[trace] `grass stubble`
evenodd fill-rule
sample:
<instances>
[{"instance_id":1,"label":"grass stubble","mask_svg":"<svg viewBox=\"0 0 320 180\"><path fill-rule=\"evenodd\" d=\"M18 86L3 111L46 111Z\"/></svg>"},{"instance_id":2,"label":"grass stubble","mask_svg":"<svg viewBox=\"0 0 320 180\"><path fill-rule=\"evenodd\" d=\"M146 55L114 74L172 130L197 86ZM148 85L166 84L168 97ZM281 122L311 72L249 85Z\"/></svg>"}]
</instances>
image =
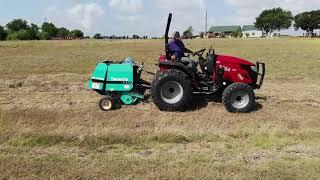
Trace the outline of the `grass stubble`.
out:
<instances>
[{"instance_id":1,"label":"grass stubble","mask_svg":"<svg viewBox=\"0 0 320 180\"><path fill-rule=\"evenodd\" d=\"M182 113L159 112L149 99L136 106L124 106L120 110L109 112L99 112L96 103L99 96L87 90L86 83L98 59L121 59L131 55L139 62L145 62L145 70L156 71L155 63L163 48L163 42L158 40L126 41L97 41L93 40L73 41L46 41L0 42L0 176L4 178L26 178L30 179L50 177L55 178L82 178L151 179L223 179L320 179L320 102L318 98L320 94L320 57L320 41L311 39L218 39L186 41L187 46L193 49L205 48L213 45L217 52L242 57L252 61L259 60L267 63L267 76L263 88L256 92L258 105L257 111L247 114L231 114L226 112L220 102L200 102L195 110ZM152 80L152 76L144 74L145 79Z\"/></svg>"}]
</instances>

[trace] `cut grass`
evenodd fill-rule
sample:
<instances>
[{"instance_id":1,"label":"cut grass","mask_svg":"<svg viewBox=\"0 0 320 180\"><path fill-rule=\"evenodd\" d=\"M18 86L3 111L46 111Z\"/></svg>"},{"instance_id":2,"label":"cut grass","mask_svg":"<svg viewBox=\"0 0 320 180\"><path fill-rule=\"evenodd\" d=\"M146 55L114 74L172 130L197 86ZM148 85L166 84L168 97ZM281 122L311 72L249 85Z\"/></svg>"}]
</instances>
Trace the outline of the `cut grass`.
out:
<instances>
[{"instance_id":1,"label":"cut grass","mask_svg":"<svg viewBox=\"0 0 320 180\"><path fill-rule=\"evenodd\" d=\"M320 161L311 159L299 159L295 161L289 161L284 159L280 159L268 161L258 164L248 164L240 159L222 161L215 157L209 157L205 154L190 153L188 156L177 154L167 155L169 154L160 154L153 157L129 156L124 156L112 153L107 156L103 156L99 154L93 154L81 156L73 155L46 155L33 158L26 156L19 156L15 157L9 156L0 156L0 168L7 164L6 168L0 169L1 174L16 174L16 177L37 177L42 178L46 177L65 178L117 178L121 179L130 177L136 179L178 179L182 178L199 179L268 179L318 179L320 176L319 171L320 165Z\"/></svg>"},{"instance_id":2,"label":"cut grass","mask_svg":"<svg viewBox=\"0 0 320 180\"><path fill-rule=\"evenodd\" d=\"M72 73L86 74L91 73L97 61L104 59L120 60L130 55L140 62L144 62L149 70L153 70L160 53L163 51L163 40L123 41L114 42L104 41L100 41L84 40L82 41L67 41L51 42L45 41L15 42L0 42L0 53L3 54L0 58L0 76L17 75L26 76L32 74L43 74ZM210 39L206 40L191 40L188 46L193 49L204 48L209 48L212 44L218 54L228 54L248 59L254 62L258 60L267 63L267 78L285 79L302 78L309 79L319 77L318 64L320 63L319 52L320 47L315 45L315 41L307 39L289 39L241 40L235 39L231 40L219 39Z\"/></svg>"},{"instance_id":3,"label":"cut grass","mask_svg":"<svg viewBox=\"0 0 320 180\"><path fill-rule=\"evenodd\" d=\"M4 119L2 110L0 107L0 133L4 128Z\"/></svg>"},{"instance_id":4,"label":"cut grass","mask_svg":"<svg viewBox=\"0 0 320 180\"><path fill-rule=\"evenodd\" d=\"M228 54L245 58L252 61L259 60L267 63L267 76L262 89L256 92L258 105L257 111L247 114L231 114L226 112L220 103L212 102L201 102L197 110L181 113L159 112L151 102L144 102L135 106L123 106L120 110L108 112L100 112L96 106L98 95L87 91L87 81L97 61L104 59L118 60L131 55L140 62L145 62L146 70L156 72L156 63L159 55L163 50L163 41L157 40L127 41L97 41L93 40L75 41L46 41L0 42L0 121L0 177L43 179L50 177L58 179L90 178L111 179L319 179L320 114L319 109L320 84L318 66L320 62L320 48L318 40L301 39L206 39L204 40L187 40L188 48L197 49L213 46L218 54ZM151 80L152 76L143 73L144 79Z\"/></svg>"},{"instance_id":5,"label":"cut grass","mask_svg":"<svg viewBox=\"0 0 320 180\"><path fill-rule=\"evenodd\" d=\"M255 137L252 139L252 143L257 147L263 148L264 149L277 148L281 148L298 143L294 138L289 136L285 137L281 137L268 135L262 135L260 136Z\"/></svg>"},{"instance_id":6,"label":"cut grass","mask_svg":"<svg viewBox=\"0 0 320 180\"><path fill-rule=\"evenodd\" d=\"M97 148L102 146L111 145L121 144L130 146L134 145L138 145L146 143L172 143L181 144L190 142L192 140L182 135L170 133L159 134L155 135L135 135L121 134L109 133L111 134L100 136L85 136L79 137L75 136L61 135L36 134L24 134L17 138L13 138L7 141L11 146L32 147L47 147L59 145L74 146L92 148Z\"/></svg>"},{"instance_id":7,"label":"cut grass","mask_svg":"<svg viewBox=\"0 0 320 180\"><path fill-rule=\"evenodd\" d=\"M44 148L56 146L74 147L90 149L98 149L105 146L122 145L133 148L142 147L146 146L151 147L157 144L161 145L162 144L185 145L197 143L198 144L202 144L204 148L206 147L210 147L210 144L220 143L224 144L225 152L233 152L246 151L254 148L263 150L274 149L282 149L289 146L295 145L316 146L319 142L319 137L304 138L297 135L286 134L281 136L269 134L254 134L246 137L224 136L213 134L200 134L202 135L194 134L195 135L190 134L187 136L179 134L162 132L164 133L132 133L128 134L124 133L110 133L102 135L93 135L77 136L65 134L46 134L28 133L19 135L16 137L10 137L3 138L2 144L17 147L25 147L38 148L36 147Z\"/></svg>"}]
</instances>

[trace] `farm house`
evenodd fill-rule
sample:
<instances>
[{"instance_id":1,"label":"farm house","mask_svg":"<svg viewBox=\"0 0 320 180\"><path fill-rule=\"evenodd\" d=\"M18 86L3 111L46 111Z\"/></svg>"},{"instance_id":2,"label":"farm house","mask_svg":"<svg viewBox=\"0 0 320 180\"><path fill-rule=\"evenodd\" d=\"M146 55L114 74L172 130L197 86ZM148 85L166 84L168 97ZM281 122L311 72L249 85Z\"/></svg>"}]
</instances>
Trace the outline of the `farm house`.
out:
<instances>
[{"instance_id":1,"label":"farm house","mask_svg":"<svg viewBox=\"0 0 320 180\"><path fill-rule=\"evenodd\" d=\"M254 25L244 25L242 28L242 34L243 38L259 38L263 36L263 32L255 27Z\"/></svg>"},{"instance_id":2,"label":"farm house","mask_svg":"<svg viewBox=\"0 0 320 180\"><path fill-rule=\"evenodd\" d=\"M238 31L240 28L241 30L241 26L236 25L234 26L213 26L209 29L208 33L208 37L210 38L215 37L231 37L231 34L234 32Z\"/></svg>"}]
</instances>

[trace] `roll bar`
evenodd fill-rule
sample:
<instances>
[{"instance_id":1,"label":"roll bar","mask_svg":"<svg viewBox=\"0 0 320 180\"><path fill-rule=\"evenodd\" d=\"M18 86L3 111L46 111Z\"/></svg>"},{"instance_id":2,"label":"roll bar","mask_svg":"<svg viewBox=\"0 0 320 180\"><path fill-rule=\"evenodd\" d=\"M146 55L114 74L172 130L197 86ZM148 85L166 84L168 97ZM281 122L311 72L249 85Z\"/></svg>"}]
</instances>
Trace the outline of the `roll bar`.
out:
<instances>
[{"instance_id":1,"label":"roll bar","mask_svg":"<svg viewBox=\"0 0 320 180\"><path fill-rule=\"evenodd\" d=\"M168 44L169 38L168 34L169 34L170 27L172 19L172 13L169 13L168 20L167 19L167 24L165 34L165 45L166 59L169 60L170 58L169 46Z\"/></svg>"}]
</instances>

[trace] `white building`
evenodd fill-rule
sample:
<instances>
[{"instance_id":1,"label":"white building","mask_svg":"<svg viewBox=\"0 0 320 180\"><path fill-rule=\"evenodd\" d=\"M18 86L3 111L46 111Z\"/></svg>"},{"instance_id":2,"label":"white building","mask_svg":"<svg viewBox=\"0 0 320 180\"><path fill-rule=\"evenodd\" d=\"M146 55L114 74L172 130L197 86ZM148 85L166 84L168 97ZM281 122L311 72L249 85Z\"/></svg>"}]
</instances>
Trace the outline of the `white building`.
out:
<instances>
[{"instance_id":1,"label":"white building","mask_svg":"<svg viewBox=\"0 0 320 180\"><path fill-rule=\"evenodd\" d=\"M244 25L242 28L243 39L244 38L259 38L263 36L263 32L255 27L256 26L250 25Z\"/></svg>"}]
</instances>

